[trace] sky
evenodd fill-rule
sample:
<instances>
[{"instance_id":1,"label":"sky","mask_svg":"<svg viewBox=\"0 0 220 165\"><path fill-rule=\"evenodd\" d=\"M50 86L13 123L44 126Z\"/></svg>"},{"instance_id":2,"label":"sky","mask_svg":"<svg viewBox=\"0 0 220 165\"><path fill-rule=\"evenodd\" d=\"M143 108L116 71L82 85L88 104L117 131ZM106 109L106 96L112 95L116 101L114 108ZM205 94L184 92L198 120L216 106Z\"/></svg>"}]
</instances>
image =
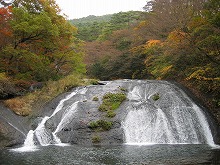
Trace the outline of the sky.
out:
<instances>
[{"instance_id":1,"label":"sky","mask_svg":"<svg viewBox=\"0 0 220 165\"><path fill-rule=\"evenodd\" d=\"M57 4L59 5L62 10L62 12L68 16L68 19L72 19L85 17L91 15L99 16L109 14L117 13L123 11L132 11L130 10L139 11L143 11L143 7L146 5L146 1L148 0L56 0Z\"/></svg>"}]
</instances>

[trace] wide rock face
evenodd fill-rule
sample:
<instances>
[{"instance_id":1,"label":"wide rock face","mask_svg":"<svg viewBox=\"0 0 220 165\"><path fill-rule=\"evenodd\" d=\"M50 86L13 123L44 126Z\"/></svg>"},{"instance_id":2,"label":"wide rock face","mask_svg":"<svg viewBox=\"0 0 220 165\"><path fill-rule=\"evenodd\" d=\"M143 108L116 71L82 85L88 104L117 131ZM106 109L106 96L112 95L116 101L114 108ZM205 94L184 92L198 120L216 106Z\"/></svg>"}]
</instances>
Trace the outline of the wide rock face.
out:
<instances>
[{"instance_id":1,"label":"wide rock face","mask_svg":"<svg viewBox=\"0 0 220 165\"><path fill-rule=\"evenodd\" d=\"M94 85L85 87L81 87L74 89L65 96L59 103L57 107L50 107L54 110L48 109L51 113L46 117L41 119L42 121L33 133L34 141L39 144L44 145L63 142L64 143L87 145L99 144L103 145L129 143L164 143L162 144L172 143L176 144L183 143L189 143L198 144L196 143L215 144L211 133L218 131L212 122L211 118L207 117L203 110L196 105L182 90L175 85L165 81L126 80L116 80L118 81L104 82L100 82L104 85ZM127 99L121 104L119 108L115 110L116 116L112 118L106 117L106 112L102 112L98 110L99 106L101 105L103 96L107 93L120 93L122 92L127 95ZM101 129L92 129L91 123L97 121L100 120L113 123L111 129L105 131Z\"/></svg>"},{"instance_id":2,"label":"wide rock face","mask_svg":"<svg viewBox=\"0 0 220 165\"><path fill-rule=\"evenodd\" d=\"M110 118L106 117L106 112L102 112L98 110L99 106L101 105L103 96L107 93L118 93L127 92L122 91L122 86L125 88L123 80L116 82L103 82L103 85L95 85L84 87L80 87L72 91L74 95L63 103L62 108L55 114L50 117L45 124L48 129L47 132L51 132L55 133L60 140L65 143L78 144L86 145L99 144L103 145L116 144L122 144L124 140L124 136L123 129L121 126L121 121L123 121L127 113L126 109L124 109L124 105L126 102L125 100L118 109L113 111L117 114L114 118ZM89 124L96 121L100 120L113 123L111 129L106 131L98 129L92 129ZM95 141L96 137L100 140ZM93 98L99 98L96 100ZM54 139L51 136L50 139Z\"/></svg>"},{"instance_id":3,"label":"wide rock face","mask_svg":"<svg viewBox=\"0 0 220 165\"><path fill-rule=\"evenodd\" d=\"M131 144L157 143L164 144L171 143L175 144L184 143L196 144L200 143L212 145L218 142L219 132L219 128L209 114L195 103L184 93L182 89L171 83L166 81L129 80L115 80L117 81L99 82L103 85L94 85L76 88L71 91L59 96L46 105L39 113L37 118L31 123L27 118L19 117L0 104L0 147L10 146L23 143L26 138L25 145L45 145L59 143L65 143L85 145L114 145L126 143ZM115 116L111 118L107 117L107 112L99 111L99 107L103 102L103 97L108 93L124 93L127 97L118 108L114 110ZM30 124L32 131L28 132ZM103 127L96 123L104 125Z\"/></svg>"}]
</instances>

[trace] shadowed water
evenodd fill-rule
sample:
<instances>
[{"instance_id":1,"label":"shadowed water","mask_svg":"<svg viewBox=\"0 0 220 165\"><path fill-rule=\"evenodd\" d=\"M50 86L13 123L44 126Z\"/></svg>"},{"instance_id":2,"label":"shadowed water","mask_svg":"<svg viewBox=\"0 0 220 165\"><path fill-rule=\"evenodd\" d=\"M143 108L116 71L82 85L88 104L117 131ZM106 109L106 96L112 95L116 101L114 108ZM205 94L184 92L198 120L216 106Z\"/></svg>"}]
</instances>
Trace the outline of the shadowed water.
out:
<instances>
[{"instance_id":1,"label":"shadowed water","mask_svg":"<svg viewBox=\"0 0 220 165\"><path fill-rule=\"evenodd\" d=\"M180 164L189 165L195 165L199 164L212 165L216 165L220 164L220 149L214 149L207 145L191 145L163 145L141 146L131 146L127 145L117 146L88 147L78 146L63 146L65 147L57 146L39 146L35 152L16 152L12 150L4 150L0 151L0 164L3 165L57 165L55 164L64 165L99 165L103 164L110 165L136 164L137 165L141 164L152 165L182 165Z\"/></svg>"}]
</instances>

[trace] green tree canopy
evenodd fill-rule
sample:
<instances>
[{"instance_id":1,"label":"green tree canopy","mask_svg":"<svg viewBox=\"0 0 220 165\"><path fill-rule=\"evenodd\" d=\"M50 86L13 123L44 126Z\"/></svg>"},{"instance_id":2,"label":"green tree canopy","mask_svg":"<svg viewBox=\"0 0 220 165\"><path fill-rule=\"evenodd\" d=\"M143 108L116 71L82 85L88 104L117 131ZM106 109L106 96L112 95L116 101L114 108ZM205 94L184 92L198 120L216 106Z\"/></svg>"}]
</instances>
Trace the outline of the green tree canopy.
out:
<instances>
[{"instance_id":1,"label":"green tree canopy","mask_svg":"<svg viewBox=\"0 0 220 165\"><path fill-rule=\"evenodd\" d=\"M14 5L11 11L11 15L10 20L7 20L10 30L11 28L10 42L1 46L1 72L6 72L10 76L20 79L23 79L39 81L45 81L51 79L56 79L75 71L85 72L85 70L82 61L83 57L82 44L83 43L73 36L77 34L77 29L68 22L63 16L59 15L60 10L54 0L42 0L38 1L30 0L18 0Z\"/></svg>"}]
</instances>

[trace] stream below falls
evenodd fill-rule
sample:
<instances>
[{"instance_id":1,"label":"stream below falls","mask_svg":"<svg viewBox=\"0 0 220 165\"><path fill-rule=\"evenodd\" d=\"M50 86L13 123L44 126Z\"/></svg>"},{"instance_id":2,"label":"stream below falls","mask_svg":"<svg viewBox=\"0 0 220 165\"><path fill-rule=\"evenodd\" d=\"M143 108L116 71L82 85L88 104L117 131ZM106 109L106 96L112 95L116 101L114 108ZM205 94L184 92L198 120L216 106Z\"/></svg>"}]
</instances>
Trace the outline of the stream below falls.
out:
<instances>
[{"instance_id":1,"label":"stream below falls","mask_svg":"<svg viewBox=\"0 0 220 165\"><path fill-rule=\"evenodd\" d=\"M3 165L118 165L123 165L127 164L138 165L142 164L147 165L195 165L199 164L208 165L220 165L220 150L211 147L207 145L187 144L189 145L183 144L185 145L160 145L138 146L127 145L113 146L81 146L77 145L63 146L49 145L51 146L38 146L34 152L15 152L11 150L4 150L0 151L0 164Z\"/></svg>"}]
</instances>

